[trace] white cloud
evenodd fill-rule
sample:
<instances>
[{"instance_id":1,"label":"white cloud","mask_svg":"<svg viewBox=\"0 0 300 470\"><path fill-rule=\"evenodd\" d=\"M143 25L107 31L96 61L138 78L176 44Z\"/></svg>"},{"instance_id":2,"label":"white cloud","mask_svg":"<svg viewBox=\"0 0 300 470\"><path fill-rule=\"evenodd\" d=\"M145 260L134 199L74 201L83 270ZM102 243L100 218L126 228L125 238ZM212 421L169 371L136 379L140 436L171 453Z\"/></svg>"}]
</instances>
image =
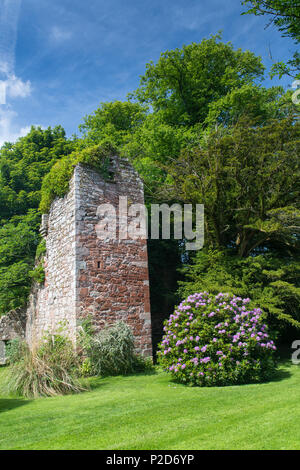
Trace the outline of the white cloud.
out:
<instances>
[{"instance_id":1,"label":"white cloud","mask_svg":"<svg viewBox=\"0 0 300 470\"><path fill-rule=\"evenodd\" d=\"M56 42L63 42L68 40L71 39L72 35L72 32L67 30L65 30L57 26L53 26L51 30L51 39L55 41Z\"/></svg>"},{"instance_id":2,"label":"white cloud","mask_svg":"<svg viewBox=\"0 0 300 470\"><path fill-rule=\"evenodd\" d=\"M13 73L9 71L9 63L2 61L0 61L0 105L6 104L7 98L25 98L31 95L32 90L30 81L24 81Z\"/></svg>"},{"instance_id":3,"label":"white cloud","mask_svg":"<svg viewBox=\"0 0 300 470\"><path fill-rule=\"evenodd\" d=\"M14 75L12 75L6 82L7 94L9 97L14 98L20 97L21 98L25 98L31 95L31 82L29 81L24 82L19 78Z\"/></svg>"},{"instance_id":4,"label":"white cloud","mask_svg":"<svg viewBox=\"0 0 300 470\"><path fill-rule=\"evenodd\" d=\"M2 73L0 79L0 105L5 105L8 98L25 98L31 95L32 90L30 81L26 81L26 82L19 78L13 73L9 74L6 71L5 64L0 64L0 74L2 70Z\"/></svg>"},{"instance_id":5,"label":"white cloud","mask_svg":"<svg viewBox=\"0 0 300 470\"><path fill-rule=\"evenodd\" d=\"M31 128L31 126L27 126L19 128L15 126L14 121L17 116L17 113L9 109L3 110L0 109L0 147L6 142L14 142L20 137L27 135Z\"/></svg>"},{"instance_id":6,"label":"white cloud","mask_svg":"<svg viewBox=\"0 0 300 470\"><path fill-rule=\"evenodd\" d=\"M1 60L0 61L0 74L2 74L6 76L10 75L9 74L10 67L9 66L8 62Z\"/></svg>"},{"instance_id":7,"label":"white cloud","mask_svg":"<svg viewBox=\"0 0 300 470\"><path fill-rule=\"evenodd\" d=\"M21 4L21 0L0 0L0 83L0 147L6 142L15 142L18 138L26 135L30 130L30 126L20 127L15 123L18 115L7 103L8 98L25 98L31 95L31 85L30 81L24 81L15 75L14 71L15 53L15 47L17 35L17 27L19 12Z\"/></svg>"}]
</instances>

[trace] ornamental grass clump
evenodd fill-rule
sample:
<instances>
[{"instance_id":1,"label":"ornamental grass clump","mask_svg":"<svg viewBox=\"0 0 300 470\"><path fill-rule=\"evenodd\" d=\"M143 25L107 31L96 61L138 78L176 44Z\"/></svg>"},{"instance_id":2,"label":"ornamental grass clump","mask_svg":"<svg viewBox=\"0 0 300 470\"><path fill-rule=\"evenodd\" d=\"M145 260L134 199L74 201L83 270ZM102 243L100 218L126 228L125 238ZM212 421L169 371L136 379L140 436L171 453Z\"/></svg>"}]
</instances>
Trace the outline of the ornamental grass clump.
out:
<instances>
[{"instance_id":1,"label":"ornamental grass clump","mask_svg":"<svg viewBox=\"0 0 300 470\"><path fill-rule=\"evenodd\" d=\"M229 294L220 293L215 296L204 292L191 295L179 305L164 325L164 337L159 347L158 358L160 363L166 371L170 372L177 381L191 385L206 386L217 386L259 382L271 378L275 368L274 354L276 347L269 335L267 326L263 321L263 312L258 308L249 308L250 299L237 297Z\"/></svg>"},{"instance_id":2,"label":"ornamental grass clump","mask_svg":"<svg viewBox=\"0 0 300 470\"><path fill-rule=\"evenodd\" d=\"M24 396L28 398L49 397L49 396L64 395L70 393L79 393L87 389L79 379L79 373L80 363L71 341L63 336L59 335L47 335L37 347L31 350L25 342L20 347L16 361L12 363L6 378L6 382L4 388L6 392Z\"/></svg>"},{"instance_id":3,"label":"ornamental grass clump","mask_svg":"<svg viewBox=\"0 0 300 470\"><path fill-rule=\"evenodd\" d=\"M131 328L124 322L118 321L111 325L106 325L103 329L96 333L94 332L89 320L82 325L82 332L78 341L83 349L83 356L87 356L82 369L83 375L94 375L98 376L123 375L139 372L150 372L152 369L152 361L137 354L135 350L134 341L134 337Z\"/></svg>"}]
</instances>

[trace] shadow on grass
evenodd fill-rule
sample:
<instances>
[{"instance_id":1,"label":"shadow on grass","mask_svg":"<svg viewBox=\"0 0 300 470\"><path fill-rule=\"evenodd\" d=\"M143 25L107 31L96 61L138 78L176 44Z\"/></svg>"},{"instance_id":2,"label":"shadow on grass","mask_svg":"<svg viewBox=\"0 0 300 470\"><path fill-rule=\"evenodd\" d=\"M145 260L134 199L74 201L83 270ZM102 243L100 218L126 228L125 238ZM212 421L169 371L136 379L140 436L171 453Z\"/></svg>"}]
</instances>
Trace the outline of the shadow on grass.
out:
<instances>
[{"instance_id":1,"label":"shadow on grass","mask_svg":"<svg viewBox=\"0 0 300 470\"><path fill-rule=\"evenodd\" d=\"M128 374L124 377L134 377L132 376L139 377L146 376L157 375L158 371L158 370L154 368L154 369L149 370L145 371L136 372Z\"/></svg>"},{"instance_id":2,"label":"shadow on grass","mask_svg":"<svg viewBox=\"0 0 300 470\"><path fill-rule=\"evenodd\" d=\"M30 403L32 401L31 400L4 398L0 398L0 413L6 412L25 405Z\"/></svg>"},{"instance_id":3,"label":"shadow on grass","mask_svg":"<svg viewBox=\"0 0 300 470\"><path fill-rule=\"evenodd\" d=\"M89 382L90 391L93 390L107 386L110 383L106 382L106 379L123 378L123 379L137 377L135 378L141 377L157 375L158 371L154 369L155 370L150 370L141 372L137 372L124 375L114 375L96 376L90 377Z\"/></svg>"},{"instance_id":4,"label":"shadow on grass","mask_svg":"<svg viewBox=\"0 0 300 470\"><path fill-rule=\"evenodd\" d=\"M271 378L267 381L270 382L278 382L287 379L292 376L291 369L292 363L291 361L290 354L285 355L281 354L277 359L278 363L278 367Z\"/></svg>"},{"instance_id":5,"label":"shadow on grass","mask_svg":"<svg viewBox=\"0 0 300 470\"><path fill-rule=\"evenodd\" d=\"M264 382L270 383L275 382L279 382L286 379L290 378L292 374L291 375L290 371L282 367L283 365L284 364L280 363L280 368L275 371L272 376L267 380Z\"/></svg>"}]
</instances>

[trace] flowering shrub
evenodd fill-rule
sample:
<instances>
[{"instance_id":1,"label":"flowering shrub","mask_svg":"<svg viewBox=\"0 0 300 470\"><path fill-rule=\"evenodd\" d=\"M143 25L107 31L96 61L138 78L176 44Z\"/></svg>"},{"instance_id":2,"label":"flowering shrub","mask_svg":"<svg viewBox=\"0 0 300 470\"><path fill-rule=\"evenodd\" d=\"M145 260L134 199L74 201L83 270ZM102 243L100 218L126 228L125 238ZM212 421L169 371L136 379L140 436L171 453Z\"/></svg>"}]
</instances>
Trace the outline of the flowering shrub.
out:
<instances>
[{"instance_id":1,"label":"flowering shrub","mask_svg":"<svg viewBox=\"0 0 300 470\"><path fill-rule=\"evenodd\" d=\"M179 305L164 325L164 336L159 348L158 356L160 364L179 381L187 384L204 386L225 385L256 382L269 378L275 369L274 352L276 348L267 331L267 327L262 320L262 311L258 308L251 309L247 308L250 299L237 297L227 294L220 293L215 296L205 292L191 295Z\"/></svg>"}]
</instances>

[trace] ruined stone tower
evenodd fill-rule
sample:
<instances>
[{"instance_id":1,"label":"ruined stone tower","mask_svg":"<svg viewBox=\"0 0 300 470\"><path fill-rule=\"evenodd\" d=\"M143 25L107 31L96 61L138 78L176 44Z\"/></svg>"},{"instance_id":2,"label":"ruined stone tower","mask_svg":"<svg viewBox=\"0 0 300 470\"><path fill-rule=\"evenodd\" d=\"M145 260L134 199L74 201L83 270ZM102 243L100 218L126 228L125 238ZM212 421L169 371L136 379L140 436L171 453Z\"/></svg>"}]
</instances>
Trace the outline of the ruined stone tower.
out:
<instances>
[{"instance_id":1,"label":"ruined stone tower","mask_svg":"<svg viewBox=\"0 0 300 470\"><path fill-rule=\"evenodd\" d=\"M90 316L94 324L98 329L117 320L123 320L132 328L138 353L152 355L148 268L147 255L147 240L113 239L102 240L97 237L96 228L99 221L97 209L100 204L109 203L118 208L119 196L127 196L129 203L144 203L143 183L128 161L114 157L110 160L112 179L107 181L96 171L80 164L76 166L69 186L69 192L62 198L57 198L52 204L49 214L43 217L42 232L46 240L45 273L45 284L32 290L27 313L26 338L31 345L37 342L46 331L55 331L64 323L68 335L74 340L76 336L76 329L83 318Z\"/></svg>"}]
</instances>

